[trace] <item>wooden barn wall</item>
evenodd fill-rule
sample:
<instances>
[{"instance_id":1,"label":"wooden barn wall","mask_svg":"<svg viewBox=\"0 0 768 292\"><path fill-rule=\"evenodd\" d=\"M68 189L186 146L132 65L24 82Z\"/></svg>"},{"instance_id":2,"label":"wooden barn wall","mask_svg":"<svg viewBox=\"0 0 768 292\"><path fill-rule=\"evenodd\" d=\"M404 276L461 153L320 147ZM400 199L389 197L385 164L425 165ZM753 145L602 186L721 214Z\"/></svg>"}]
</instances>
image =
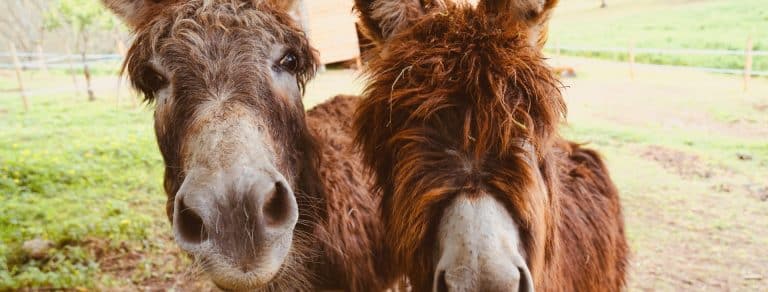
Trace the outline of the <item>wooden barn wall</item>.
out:
<instances>
[{"instance_id":1,"label":"wooden barn wall","mask_svg":"<svg viewBox=\"0 0 768 292\"><path fill-rule=\"evenodd\" d=\"M352 11L353 0L304 0L306 15L305 23L308 27L309 36L313 45L319 52L322 63L325 64L349 60L357 58L360 54L358 39L355 24L356 18Z\"/></svg>"}]
</instances>

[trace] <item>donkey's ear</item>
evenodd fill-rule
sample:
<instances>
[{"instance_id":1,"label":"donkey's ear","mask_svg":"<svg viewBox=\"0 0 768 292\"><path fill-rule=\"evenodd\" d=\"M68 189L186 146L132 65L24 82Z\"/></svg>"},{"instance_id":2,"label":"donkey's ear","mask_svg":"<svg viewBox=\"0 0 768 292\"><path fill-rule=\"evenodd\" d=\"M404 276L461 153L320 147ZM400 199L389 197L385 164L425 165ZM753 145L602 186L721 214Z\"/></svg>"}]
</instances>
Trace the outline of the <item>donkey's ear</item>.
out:
<instances>
[{"instance_id":1,"label":"donkey's ear","mask_svg":"<svg viewBox=\"0 0 768 292\"><path fill-rule=\"evenodd\" d=\"M281 11L288 12L292 12L298 9L299 0L268 0L269 4L273 7Z\"/></svg>"},{"instance_id":2,"label":"donkey's ear","mask_svg":"<svg viewBox=\"0 0 768 292\"><path fill-rule=\"evenodd\" d=\"M303 14L301 13L305 13L300 5L302 5L302 1L311 1L309 0L267 0L268 4L273 8L280 11L287 13L295 22L301 24L305 24L302 20ZM318 0L311 0L316 1Z\"/></svg>"},{"instance_id":3,"label":"donkey's ear","mask_svg":"<svg viewBox=\"0 0 768 292\"><path fill-rule=\"evenodd\" d=\"M500 25L523 22L528 28L529 32L528 36L532 46L542 48L546 42L549 19L555 6L559 0L481 0L477 7L486 15L496 19Z\"/></svg>"},{"instance_id":4,"label":"donkey's ear","mask_svg":"<svg viewBox=\"0 0 768 292\"><path fill-rule=\"evenodd\" d=\"M155 15L159 14L163 7L180 1L178 0L101 0L103 4L107 7L122 19L132 28L137 28L153 19Z\"/></svg>"},{"instance_id":5,"label":"donkey's ear","mask_svg":"<svg viewBox=\"0 0 768 292\"><path fill-rule=\"evenodd\" d=\"M416 22L430 10L446 8L444 0L355 0L355 9L359 14L361 24L365 35L375 42L380 43L384 42L393 35Z\"/></svg>"}]
</instances>

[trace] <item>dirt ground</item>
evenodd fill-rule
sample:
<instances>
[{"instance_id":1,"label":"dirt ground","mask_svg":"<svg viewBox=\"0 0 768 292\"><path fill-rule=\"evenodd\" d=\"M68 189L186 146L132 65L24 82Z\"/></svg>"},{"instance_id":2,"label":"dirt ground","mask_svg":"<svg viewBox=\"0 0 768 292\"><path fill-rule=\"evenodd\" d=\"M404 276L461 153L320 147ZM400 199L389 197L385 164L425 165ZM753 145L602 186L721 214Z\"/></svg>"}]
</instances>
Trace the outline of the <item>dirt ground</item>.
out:
<instances>
[{"instance_id":1,"label":"dirt ground","mask_svg":"<svg viewBox=\"0 0 768 292\"><path fill-rule=\"evenodd\" d=\"M567 87L564 92L569 105L569 118L572 128L583 124L599 125L595 129L620 128L624 133L595 143L595 148L605 152L614 178L621 191L628 234L633 250L630 290L695 291L703 290L726 291L768 291L768 158L764 154L768 146L768 89L766 80L752 80L748 92L743 92L741 78L680 70L637 66L634 81L629 76L629 67L625 64L572 58L559 60L560 64L575 67L579 78L563 80ZM711 146L718 143L735 145L731 148ZM590 138L593 133L581 131L580 137ZM645 133L644 137L633 137L633 133ZM756 149L762 149L762 154L750 153ZM681 136L694 137L676 139Z\"/></svg>"}]
</instances>

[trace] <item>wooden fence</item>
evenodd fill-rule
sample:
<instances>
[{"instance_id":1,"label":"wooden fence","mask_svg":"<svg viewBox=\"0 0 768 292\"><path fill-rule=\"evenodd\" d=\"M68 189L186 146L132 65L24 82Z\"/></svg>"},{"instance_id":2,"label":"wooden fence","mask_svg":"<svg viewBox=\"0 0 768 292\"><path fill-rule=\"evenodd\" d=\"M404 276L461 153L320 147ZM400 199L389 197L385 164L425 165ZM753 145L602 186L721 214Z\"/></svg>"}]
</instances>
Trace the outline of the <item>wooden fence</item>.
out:
<instances>
[{"instance_id":1,"label":"wooden fence","mask_svg":"<svg viewBox=\"0 0 768 292\"><path fill-rule=\"evenodd\" d=\"M752 51L751 54L738 50L715 50L693 49L667 49L645 48L610 48L588 47L564 46L565 47L550 46L545 49L553 51L559 51L561 54L571 52L585 52L626 54L630 57L634 55L635 57L640 54L659 55L692 55L729 56L743 56L747 61L750 55L754 58L768 56L768 51ZM745 69L739 69L718 68L706 67L673 65L653 64L648 65L685 68L694 69L708 72L728 74L744 74L749 69L747 65L749 62L745 62ZM768 71L755 71L749 70L752 76L768 76Z\"/></svg>"},{"instance_id":2,"label":"wooden fence","mask_svg":"<svg viewBox=\"0 0 768 292\"><path fill-rule=\"evenodd\" d=\"M626 54L629 67L630 78L634 78L637 55L675 55L690 56L694 55L703 56L742 56L744 61L742 69L721 68L694 66L671 65L657 64L641 64L644 66L650 66L662 68L667 68L688 69L714 73L740 75L743 77L743 90L747 91L752 77L757 76L765 77L768 76L768 71L753 71L753 62L755 57L768 57L768 51L757 51L753 50L753 41L750 36L744 50L693 49L670 49L648 48L635 48L633 41L627 48L615 47L597 47L575 46L560 46L556 41L551 43L545 49L552 51L558 56L564 53L572 52L581 53L603 53Z\"/></svg>"}]
</instances>

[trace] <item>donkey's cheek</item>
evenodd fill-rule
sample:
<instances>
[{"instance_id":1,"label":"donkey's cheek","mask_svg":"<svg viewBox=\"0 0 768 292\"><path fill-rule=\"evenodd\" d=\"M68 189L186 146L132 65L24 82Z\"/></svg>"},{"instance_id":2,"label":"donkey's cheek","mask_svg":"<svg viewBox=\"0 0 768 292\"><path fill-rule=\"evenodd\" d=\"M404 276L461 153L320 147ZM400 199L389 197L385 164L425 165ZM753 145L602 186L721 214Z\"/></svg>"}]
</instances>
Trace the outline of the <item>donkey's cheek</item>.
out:
<instances>
[{"instance_id":1,"label":"donkey's cheek","mask_svg":"<svg viewBox=\"0 0 768 292\"><path fill-rule=\"evenodd\" d=\"M273 76L273 90L275 97L279 99L280 101L292 104L298 101L301 97L301 93L299 89L296 77L294 75L287 72L274 72L272 78Z\"/></svg>"}]
</instances>

